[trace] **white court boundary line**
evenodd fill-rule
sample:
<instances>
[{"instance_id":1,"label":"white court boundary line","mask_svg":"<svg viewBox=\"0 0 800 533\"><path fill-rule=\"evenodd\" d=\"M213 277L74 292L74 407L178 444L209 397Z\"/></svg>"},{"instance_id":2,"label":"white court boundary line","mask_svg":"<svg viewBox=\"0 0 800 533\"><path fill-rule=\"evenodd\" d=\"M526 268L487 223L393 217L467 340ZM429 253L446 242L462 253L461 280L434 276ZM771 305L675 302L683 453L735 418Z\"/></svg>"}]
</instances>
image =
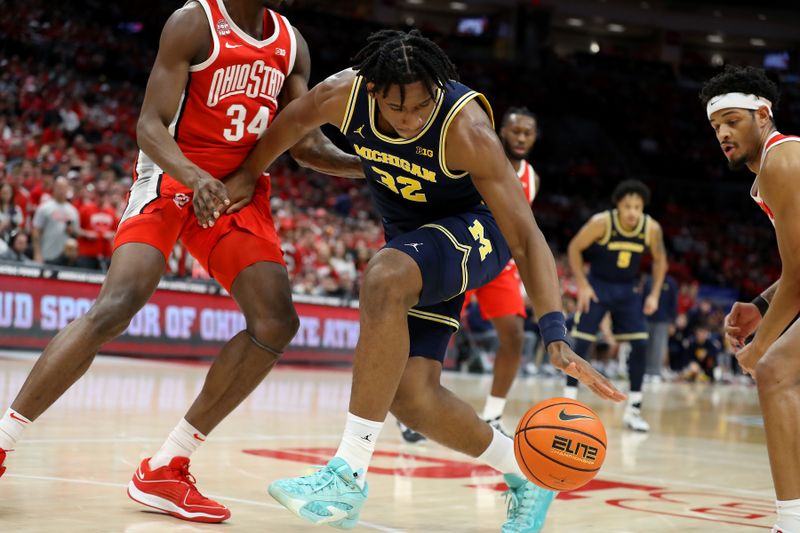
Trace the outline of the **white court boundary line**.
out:
<instances>
[{"instance_id":1,"label":"white court boundary line","mask_svg":"<svg viewBox=\"0 0 800 533\"><path fill-rule=\"evenodd\" d=\"M610 481L619 480L627 480L649 485L659 485L679 486L759 497L762 498L773 499L768 490L760 491L745 489L739 489L670 478L636 475L610 471L604 472L600 475L606 480L606 473ZM112 438L78 439L25 439L25 444L54 444L129 443L141 443L162 442L164 438L138 437L116 437ZM288 439L323 440L335 440L340 435L304 435L263 435L215 437L213 442L236 442L245 443L249 441L278 441ZM26 477L18 474L7 474L7 476ZM40 479L36 476L27 476L33 479ZM80 480L71 480L77 484ZM108 486L119 486L114 483ZM479 476L483 477L497 477L495 476ZM431 451L421 449L417 451ZM43 477L41 479L52 479ZM91 482L99 484L101 482Z\"/></svg>"},{"instance_id":2,"label":"white court boundary line","mask_svg":"<svg viewBox=\"0 0 800 533\"><path fill-rule=\"evenodd\" d=\"M655 478L623 474L612 474L612 478L624 479L651 484L663 483L700 489L709 489L719 493L735 493L769 499L761 492L752 490L724 488L712 485L661 478ZM69 483L117 488L127 488L126 484L106 482L82 479L14 474L6 474L6 478L12 478ZM275 509L285 509L280 505L259 501L208 494L209 497L219 500ZM359 524L369 528L387 533L406 533L401 530L361 520ZM663 487L669 490L671 487Z\"/></svg>"},{"instance_id":3,"label":"white court boundary line","mask_svg":"<svg viewBox=\"0 0 800 533\"><path fill-rule=\"evenodd\" d=\"M127 488L128 484L123 484L82 479L78 479L46 476L40 476L16 474L6 474L6 478L14 478L44 481L50 481L117 488L123 489ZM276 509L286 509L282 505L245 499L208 494L208 496L214 499ZM405 533L405 531L369 522L363 520L359 520L359 525L387 533Z\"/></svg>"},{"instance_id":4,"label":"white court boundary line","mask_svg":"<svg viewBox=\"0 0 800 533\"><path fill-rule=\"evenodd\" d=\"M85 444L98 443L138 443L163 442L165 437L121 437L93 438L89 439L81 438L69 439L71 438L41 439L25 439L23 444L66 444L81 443ZM259 441L276 441L289 439L310 440L321 440L328 439L332 441L342 438L340 434L334 435L317 435L300 434L296 435L262 435L240 436L228 436L214 437L212 442L236 442Z\"/></svg>"}]
</instances>

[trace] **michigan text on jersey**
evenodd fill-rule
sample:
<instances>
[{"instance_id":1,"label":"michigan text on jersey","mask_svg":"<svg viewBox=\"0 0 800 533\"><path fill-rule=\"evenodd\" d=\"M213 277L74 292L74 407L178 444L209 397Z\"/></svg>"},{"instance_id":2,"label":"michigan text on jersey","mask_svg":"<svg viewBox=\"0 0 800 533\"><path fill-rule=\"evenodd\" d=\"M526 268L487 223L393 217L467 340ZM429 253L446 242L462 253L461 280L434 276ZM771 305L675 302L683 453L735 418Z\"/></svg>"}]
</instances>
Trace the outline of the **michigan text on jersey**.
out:
<instances>
[{"instance_id":1,"label":"michigan text on jersey","mask_svg":"<svg viewBox=\"0 0 800 533\"><path fill-rule=\"evenodd\" d=\"M394 155L364 147L354 144L354 148L358 156L365 160L384 163L401 169L417 177L430 182L436 183L436 172L424 168L416 164L413 164L406 160Z\"/></svg>"}]
</instances>

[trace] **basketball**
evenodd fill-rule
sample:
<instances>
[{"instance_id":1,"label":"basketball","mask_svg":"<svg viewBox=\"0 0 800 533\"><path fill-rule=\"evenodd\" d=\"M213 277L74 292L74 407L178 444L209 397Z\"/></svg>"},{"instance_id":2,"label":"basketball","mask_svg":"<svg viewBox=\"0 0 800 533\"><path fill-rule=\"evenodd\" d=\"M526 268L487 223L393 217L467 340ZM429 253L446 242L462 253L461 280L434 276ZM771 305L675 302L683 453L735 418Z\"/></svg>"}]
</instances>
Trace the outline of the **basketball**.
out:
<instances>
[{"instance_id":1,"label":"basketball","mask_svg":"<svg viewBox=\"0 0 800 533\"><path fill-rule=\"evenodd\" d=\"M557 491L569 491L583 486L596 476L605 459L607 442L606 431L597 414L586 405L576 400L558 397L543 401L530 408L521 419L515 432L514 445L516 460L525 476L532 482L544 488Z\"/></svg>"}]
</instances>

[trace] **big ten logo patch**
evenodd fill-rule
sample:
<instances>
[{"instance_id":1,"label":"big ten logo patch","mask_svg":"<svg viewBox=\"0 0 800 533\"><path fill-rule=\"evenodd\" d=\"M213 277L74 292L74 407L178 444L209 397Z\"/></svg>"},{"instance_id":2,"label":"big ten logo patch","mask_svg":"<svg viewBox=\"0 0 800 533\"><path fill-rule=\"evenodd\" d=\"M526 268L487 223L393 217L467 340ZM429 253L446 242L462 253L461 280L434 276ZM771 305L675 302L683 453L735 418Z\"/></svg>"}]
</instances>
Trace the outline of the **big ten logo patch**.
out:
<instances>
[{"instance_id":1,"label":"big ten logo patch","mask_svg":"<svg viewBox=\"0 0 800 533\"><path fill-rule=\"evenodd\" d=\"M217 33L221 36L228 36L231 32L231 28L227 21L221 18L216 24Z\"/></svg>"}]
</instances>

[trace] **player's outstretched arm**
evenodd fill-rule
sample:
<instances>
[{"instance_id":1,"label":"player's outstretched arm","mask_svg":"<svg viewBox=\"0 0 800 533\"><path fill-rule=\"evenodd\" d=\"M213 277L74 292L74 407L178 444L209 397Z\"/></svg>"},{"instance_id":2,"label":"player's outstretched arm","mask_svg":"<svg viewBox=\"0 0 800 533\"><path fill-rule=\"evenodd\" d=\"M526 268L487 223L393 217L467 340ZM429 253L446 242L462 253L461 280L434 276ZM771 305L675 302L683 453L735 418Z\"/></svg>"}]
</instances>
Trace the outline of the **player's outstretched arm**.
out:
<instances>
[{"instance_id":1,"label":"player's outstretched arm","mask_svg":"<svg viewBox=\"0 0 800 533\"><path fill-rule=\"evenodd\" d=\"M650 249L653 260L652 269L652 284L650 293L646 298L644 306L644 313L649 316L656 312L658 308L661 292L668 268L668 263L666 250L663 238L663 231L661 225L651 218L650 237Z\"/></svg>"},{"instance_id":2,"label":"player's outstretched arm","mask_svg":"<svg viewBox=\"0 0 800 533\"><path fill-rule=\"evenodd\" d=\"M785 143L774 148L765 162L759 173L759 193L773 212L778 246L782 264L781 278L767 311L758 327L754 340L737 354L737 358L744 369L749 372L753 371L757 362L793 320L800 310L800 223L800 190L796 178L796 169L800 167L800 150L795 143Z\"/></svg>"},{"instance_id":3,"label":"player's outstretched arm","mask_svg":"<svg viewBox=\"0 0 800 533\"><path fill-rule=\"evenodd\" d=\"M193 203L198 221L202 226L212 225L228 201L227 192L224 185L186 158L168 129L178 110L182 93L185 89L191 62L208 51L210 40L208 24L202 7L198 4L189 4L172 14L163 28L157 56L149 78L137 127L137 139L140 147L159 167L176 180L193 190Z\"/></svg>"},{"instance_id":4,"label":"player's outstretched arm","mask_svg":"<svg viewBox=\"0 0 800 533\"><path fill-rule=\"evenodd\" d=\"M568 258L570 267L575 277L578 290L578 311L583 313L588 312L591 301L599 301L584 271L583 252L594 243L603 239L610 221L607 213L598 213L585 223L568 245Z\"/></svg>"},{"instance_id":5,"label":"player's outstretched arm","mask_svg":"<svg viewBox=\"0 0 800 533\"><path fill-rule=\"evenodd\" d=\"M449 129L445 148L448 167L467 171L472 175L473 182L494 215L502 232L510 247L537 316L543 327L542 317L554 317L562 313L561 296L554 258L544 237L536 224L519 180L507 157L487 115L474 100L460 112ZM611 383L573 352L567 343L561 339L548 343L547 350L554 365L577 378L601 397L618 401L626 398ZM562 314L560 326L562 338L566 335Z\"/></svg>"},{"instance_id":6,"label":"player's outstretched arm","mask_svg":"<svg viewBox=\"0 0 800 533\"><path fill-rule=\"evenodd\" d=\"M254 181L282 154L291 148L312 131L327 123L338 125L344 115L347 102L355 75L353 70L349 69L333 75L316 86L310 91L293 100L280 112L244 162L240 170Z\"/></svg>"},{"instance_id":7,"label":"player's outstretched arm","mask_svg":"<svg viewBox=\"0 0 800 533\"><path fill-rule=\"evenodd\" d=\"M327 174L352 178L364 178L363 168L359 157L344 152L338 148L324 135L320 129L314 129L290 149L291 156L302 166ZM306 42L298 30L294 29L297 39L297 54L293 70L287 78L281 94L281 107L285 108L289 103L301 97L309 92L308 85L311 69L311 63L309 50Z\"/></svg>"}]
</instances>

